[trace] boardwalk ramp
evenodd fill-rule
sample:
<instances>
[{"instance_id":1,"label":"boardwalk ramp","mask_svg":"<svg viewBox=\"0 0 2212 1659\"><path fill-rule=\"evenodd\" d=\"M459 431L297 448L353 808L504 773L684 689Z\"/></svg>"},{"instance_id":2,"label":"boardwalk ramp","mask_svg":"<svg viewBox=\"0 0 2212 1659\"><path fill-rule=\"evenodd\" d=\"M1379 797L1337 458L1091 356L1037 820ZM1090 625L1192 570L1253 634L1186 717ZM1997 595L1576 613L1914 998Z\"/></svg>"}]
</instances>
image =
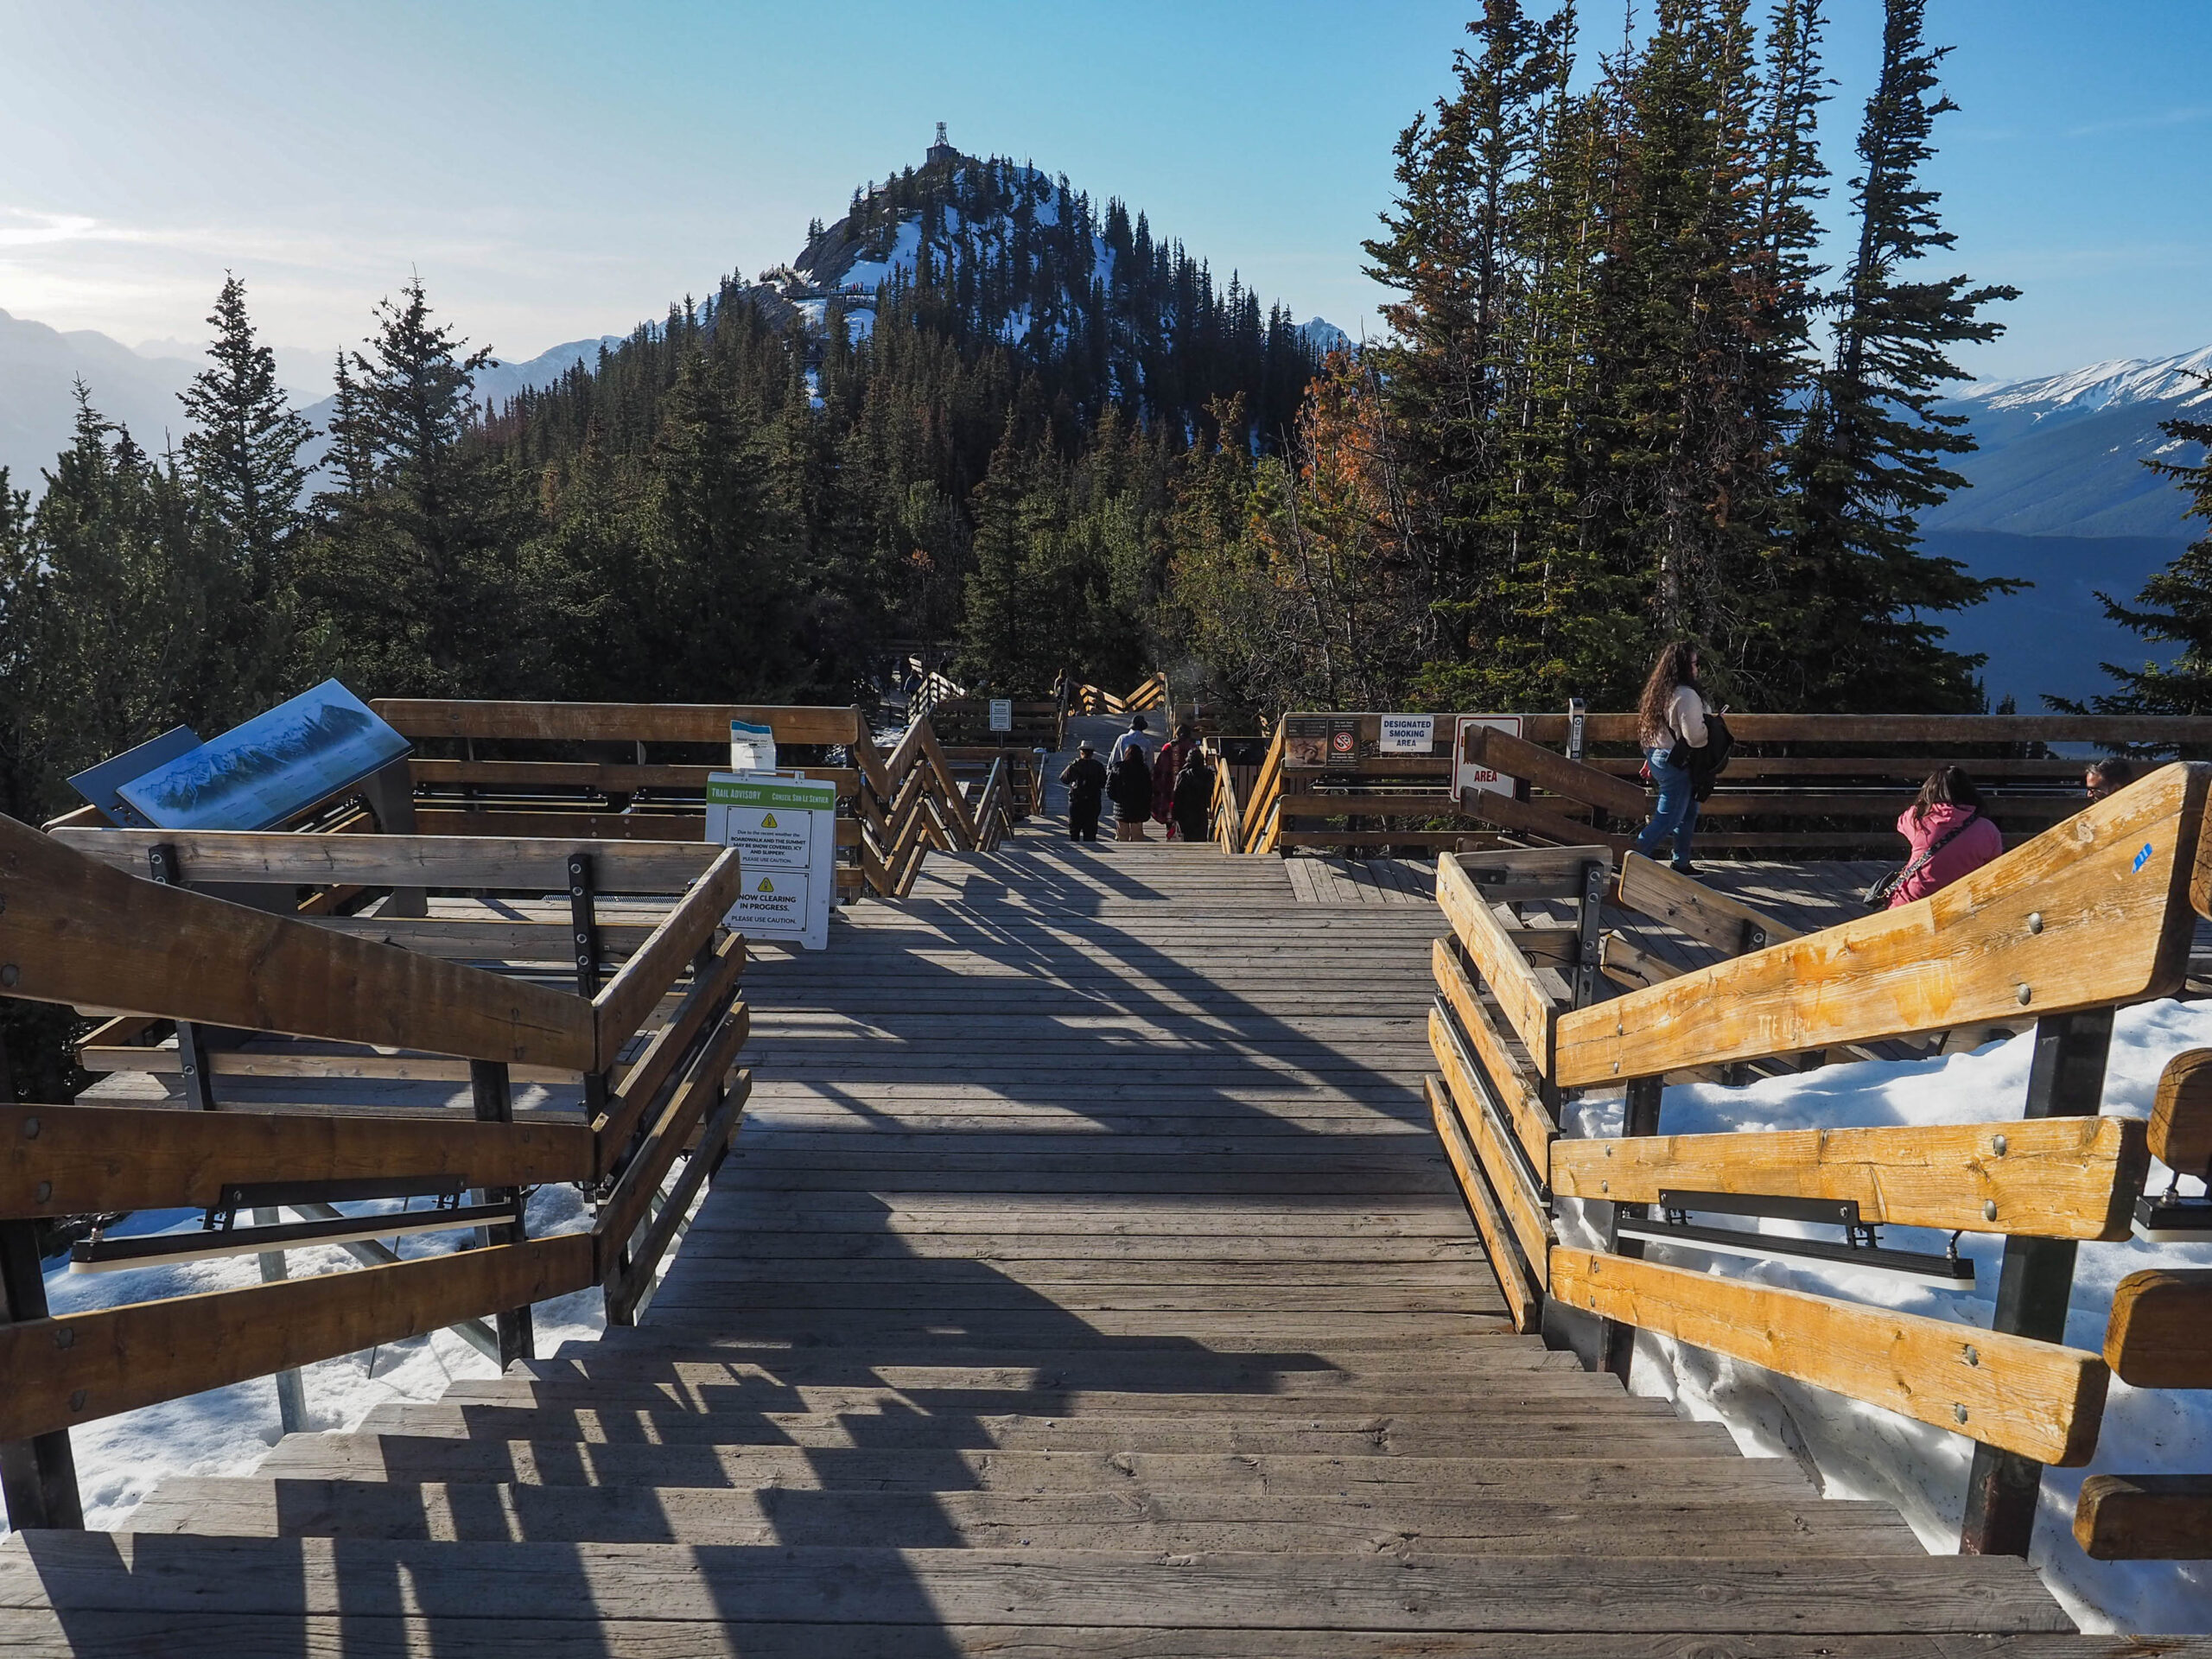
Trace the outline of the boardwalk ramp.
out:
<instances>
[{"instance_id":1,"label":"boardwalk ramp","mask_svg":"<svg viewBox=\"0 0 2212 1659\"><path fill-rule=\"evenodd\" d=\"M1931 1558L1885 1506L1821 1499L1793 1461L1745 1459L1719 1425L1691 1421L1510 1329L1498 1289L1436 1141L1422 1090L1433 909L1294 890L1281 862L1160 844L1073 846L1038 829L992 854L934 860L908 904L855 906L823 955L760 957L752 979L753 1090L741 1133L640 1324L422 1403L380 1408L354 1433L289 1436L251 1478L168 1481L122 1534L29 1534L0 1553L0 1654L648 1656L1938 1656L2097 1653L2019 1560Z\"/></svg>"}]
</instances>

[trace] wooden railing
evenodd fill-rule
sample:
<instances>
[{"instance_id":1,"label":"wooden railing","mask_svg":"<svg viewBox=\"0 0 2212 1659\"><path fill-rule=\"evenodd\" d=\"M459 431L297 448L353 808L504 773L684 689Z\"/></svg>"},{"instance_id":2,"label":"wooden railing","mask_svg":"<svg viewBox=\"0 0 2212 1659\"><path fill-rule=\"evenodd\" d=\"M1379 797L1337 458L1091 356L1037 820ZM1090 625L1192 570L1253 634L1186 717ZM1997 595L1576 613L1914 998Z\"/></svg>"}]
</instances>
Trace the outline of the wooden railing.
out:
<instances>
[{"instance_id":1,"label":"wooden railing","mask_svg":"<svg viewBox=\"0 0 2212 1659\"><path fill-rule=\"evenodd\" d=\"M1214 805L1213 839L1226 853L1257 854L1276 852L1280 844L1284 744L1283 727L1279 723L1247 791L1237 790L1224 756L1216 753L1217 784Z\"/></svg>"},{"instance_id":2,"label":"wooden railing","mask_svg":"<svg viewBox=\"0 0 2212 1659\"><path fill-rule=\"evenodd\" d=\"M902 898L909 894L928 851L986 850L995 845L1014 818L1010 765L1002 754L995 760L972 804L930 721L915 721L887 757L863 731L853 747L860 781L855 800L861 871L869 890L880 897Z\"/></svg>"},{"instance_id":3,"label":"wooden railing","mask_svg":"<svg viewBox=\"0 0 2212 1659\"><path fill-rule=\"evenodd\" d=\"M784 750L849 749L868 727L861 709L836 706L626 703L377 699L371 707L416 747L408 763L414 792L410 828L429 834L698 841L702 836L706 779L728 767L730 721L768 725ZM798 764L792 768L839 790L837 891L849 898L862 890L859 826L848 814L861 780L855 766Z\"/></svg>"},{"instance_id":4,"label":"wooden railing","mask_svg":"<svg viewBox=\"0 0 2212 1659\"><path fill-rule=\"evenodd\" d=\"M1119 716L1138 712L1166 711L1172 707L1165 673L1154 672L1124 696L1086 683L1070 687L1067 706L1071 711L1090 716Z\"/></svg>"},{"instance_id":5,"label":"wooden railing","mask_svg":"<svg viewBox=\"0 0 2212 1659\"><path fill-rule=\"evenodd\" d=\"M749 1021L738 992L744 941L720 931L738 887L738 854L702 845L427 836L60 830L51 836L0 818L0 994L111 1016L80 1056L87 1070L174 1081L179 1097L152 1107L137 1096L0 1106L0 1263L5 1266L0 1362L0 1478L16 1524L79 1524L65 1431L84 1421L493 1315L501 1363L530 1352L530 1304L598 1284L613 1322L632 1320L694 1195L728 1147L747 1089L730 1077ZM211 1229L156 1252L260 1255L267 1283L80 1313L48 1315L31 1229L40 1220L181 1205L209 1210ZM298 913L300 888L332 893L565 893L542 918L523 901L411 918ZM337 1205L437 1193L478 1230L475 1248L404 1262L378 1238L434 1226L436 1212L342 1214ZM577 1182L598 1204L589 1232L526 1237L520 1191L549 1181ZM371 1266L308 1279L284 1276L283 1249L337 1243ZM515 1110L518 1080L573 1093L578 1105ZM262 909L190 890L201 880L270 888ZM658 915L620 924L600 920L595 899L612 893ZM577 987L545 984L546 963Z\"/></svg>"},{"instance_id":6,"label":"wooden railing","mask_svg":"<svg viewBox=\"0 0 2212 1659\"><path fill-rule=\"evenodd\" d=\"M1624 1376L1632 1330L1650 1331L1961 1433L1976 1443L1963 1546L1979 1553L2024 1553L2043 1465L2084 1464L2094 1449L2109 1372L2107 1358L2063 1345L2075 1241L2126 1238L2151 1155L2142 1122L2098 1116L2113 1007L2181 988L2196 916L2212 906L2198 868L2211 766L2171 765L1921 901L1796 938L1748 908L1635 860L1617 882L1606 845L1470 853L1440 859L1437 896L1451 931L1435 945L1430 1103L1437 1128L1520 1329L1536 1330L1548 1304L1597 1321L1600 1362ZM1830 1056L1965 1026L2034 1021L2035 1054L2021 1118L1952 1126L1667 1136L1658 1133L1664 1080L1745 1066L1801 1068ZM1856 1228L1886 1224L2004 1236L2005 1258L1991 1331L1643 1260L1662 1194L1677 1217L1695 1208L1808 1218L1792 1205L1815 1199ZM1608 963L1601 918L1605 900L1632 905L1738 955L1599 1001L1601 976L1639 983L1638 963ZM2187 1504L2200 1548L2212 1535L2212 1480L2187 1491L2086 1491L2084 1528L2116 1554L2145 1503ZM1561 1140L1560 1101L1572 1090L1626 1090L1623 1139ZM2159 1143L2192 1171L2212 1162L2212 1118L2175 1107ZM2212 1381L2205 1287L2192 1283L2188 1363L2145 1375ZM1563 1243L1554 1214L1559 1198L1581 1199L1605 1217L1605 1249ZM1530 929L1499 907L1535 900L1573 902L1575 924ZM2158 1275L2128 1307L2158 1305L2157 1344L2174 1341L2176 1295ZM1764 1254L1789 1256L1790 1241L1741 1232Z\"/></svg>"},{"instance_id":7,"label":"wooden railing","mask_svg":"<svg viewBox=\"0 0 2212 1659\"><path fill-rule=\"evenodd\" d=\"M1738 747L1716 791L1701 804L1695 837L1699 847L1808 855L1853 855L1897 848L1894 823L1927 774L1948 761L1963 766L1989 797L1991 811L2015 845L2068 817L2082 804L2082 760L2054 755L2051 745L2084 744L2212 753L2212 719L2194 717L1745 715L1728 716ZM1476 725L1465 729L1466 760L1504 773L1513 787L1454 793L1452 785L1454 715L1435 715L1434 740L1425 755L1380 752L1380 713L1287 715L1277 733L1291 734L1276 802L1277 846L1397 847L1461 850L1499 844L1498 837L1625 849L1650 811L1653 798L1640 782L1633 714L1522 715L1521 735ZM1317 738L1299 734L1347 727L1351 753L1328 752Z\"/></svg>"}]
</instances>

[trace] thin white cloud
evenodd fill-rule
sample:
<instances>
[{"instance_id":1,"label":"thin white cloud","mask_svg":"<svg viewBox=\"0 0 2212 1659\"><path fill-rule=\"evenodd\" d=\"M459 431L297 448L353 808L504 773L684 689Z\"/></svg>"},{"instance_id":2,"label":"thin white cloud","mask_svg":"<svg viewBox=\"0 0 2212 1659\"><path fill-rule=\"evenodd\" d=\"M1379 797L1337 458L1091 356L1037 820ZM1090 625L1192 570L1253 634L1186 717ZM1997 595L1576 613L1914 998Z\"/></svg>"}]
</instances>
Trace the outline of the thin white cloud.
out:
<instances>
[{"instance_id":1,"label":"thin white cloud","mask_svg":"<svg viewBox=\"0 0 2212 1659\"><path fill-rule=\"evenodd\" d=\"M2066 137L2077 137L2118 132L2168 129L2192 124L2212 118L2212 105L2189 105L2147 114L2085 124L2067 130Z\"/></svg>"}]
</instances>

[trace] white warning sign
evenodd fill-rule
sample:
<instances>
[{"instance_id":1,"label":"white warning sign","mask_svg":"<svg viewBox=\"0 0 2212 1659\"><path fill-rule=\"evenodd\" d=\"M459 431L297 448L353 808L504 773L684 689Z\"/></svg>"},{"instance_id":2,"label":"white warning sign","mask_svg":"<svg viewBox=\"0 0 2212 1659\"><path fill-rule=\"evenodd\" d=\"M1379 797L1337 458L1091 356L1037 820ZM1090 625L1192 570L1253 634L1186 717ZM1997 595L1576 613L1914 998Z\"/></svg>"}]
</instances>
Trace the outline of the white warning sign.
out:
<instances>
[{"instance_id":1,"label":"white warning sign","mask_svg":"<svg viewBox=\"0 0 2212 1659\"><path fill-rule=\"evenodd\" d=\"M819 815L809 810L729 806L723 838L726 844L741 849L744 869L804 871L810 867L814 826Z\"/></svg>"},{"instance_id":2,"label":"white warning sign","mask_svg":"<svg viewBox=\"0 0 2212 1659\"><path fill-rule=\"evenodd\" d=\"M739 895L727 918L731 927L753 937L799 937L806 929L811 885L809 874L803 871L760 871L743 866Z\"/></svg>"},{"instance_id":3,"label":"white warning sign","mask_svg":"<svg viewBox=\"0 0 2212 1659\"><path fill-rule=\"evenodd\" d=\"M710 773L707 791L707 840L740 849L741 877L739 895L725 918L729 926L752 938L792 940L814 950L827 948L829 908L834 894L836 785L787 773Z\"/></svg>"}]
</instances>

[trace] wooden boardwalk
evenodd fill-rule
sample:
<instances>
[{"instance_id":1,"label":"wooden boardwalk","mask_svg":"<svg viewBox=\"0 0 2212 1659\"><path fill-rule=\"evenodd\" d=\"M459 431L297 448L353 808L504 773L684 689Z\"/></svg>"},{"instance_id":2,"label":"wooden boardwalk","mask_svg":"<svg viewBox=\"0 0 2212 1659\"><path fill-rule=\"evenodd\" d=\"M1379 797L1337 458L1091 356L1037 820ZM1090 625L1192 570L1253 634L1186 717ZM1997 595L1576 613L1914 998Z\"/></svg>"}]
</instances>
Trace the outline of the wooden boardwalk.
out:
<instances>
[{"instance_id":1,"label":"wooden boardwalk","mask_svg":"<svg viewBox=\"0 0 2212 1659\"><path fill-rule=\"evenodd\" d=\"M993 1656L993 1659L1659 1656L1785 1659L2099 1654L2019 1560L1929 1557L1885 1506L1820 1499L1794 1462L1742 1459L1728 1436L1505 1330L1498 1292L1438 1148L1422 1097L1433 906L1301 901L1281 861L1226 859L1208 848L1073 846L1038 827L994 855L935 861L909 905L856 906L823 956L762 954L748 982L756 1082L742 1132L641 1325L421 1405L381 1408L354 1433L289 1436L251 1478L168 1481L121 1535L29 1534L0 1550L0 1655L497 1656L501 1659Z\"/></svg>"}]
</instances>

